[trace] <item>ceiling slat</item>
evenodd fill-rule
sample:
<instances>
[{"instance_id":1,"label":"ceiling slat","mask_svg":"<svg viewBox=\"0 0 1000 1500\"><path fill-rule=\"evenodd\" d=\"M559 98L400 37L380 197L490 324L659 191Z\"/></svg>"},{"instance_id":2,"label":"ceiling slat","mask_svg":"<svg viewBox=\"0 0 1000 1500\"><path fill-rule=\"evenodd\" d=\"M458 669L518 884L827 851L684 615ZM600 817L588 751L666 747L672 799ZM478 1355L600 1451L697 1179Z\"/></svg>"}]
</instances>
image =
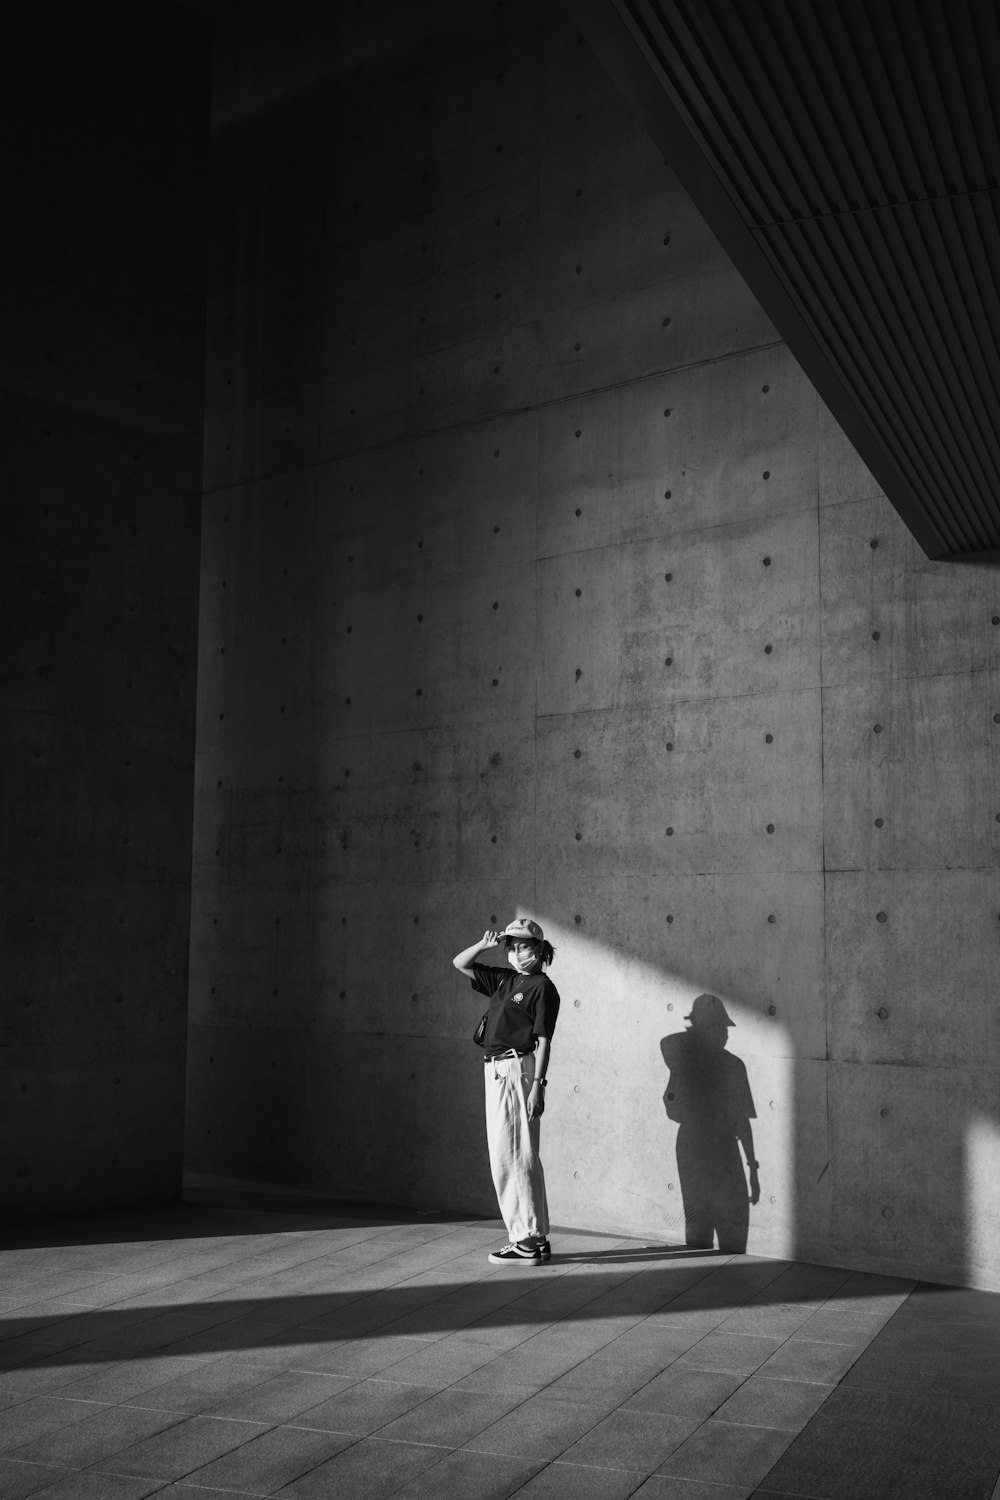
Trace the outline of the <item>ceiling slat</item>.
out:
<instances>
[{"instance_id":1,"label":"ceiling slat","mask_svg":"<svg viewBox=\"0 0 1000 1500\"><path fill-rule=\"evenodd\" d=\"M631 88L668 158L775 322L925 548L941 558L1000 549L1000 108L1000 9L994 0L668 0L565 0L627 91Z\"/></svg>"}]
</instances>

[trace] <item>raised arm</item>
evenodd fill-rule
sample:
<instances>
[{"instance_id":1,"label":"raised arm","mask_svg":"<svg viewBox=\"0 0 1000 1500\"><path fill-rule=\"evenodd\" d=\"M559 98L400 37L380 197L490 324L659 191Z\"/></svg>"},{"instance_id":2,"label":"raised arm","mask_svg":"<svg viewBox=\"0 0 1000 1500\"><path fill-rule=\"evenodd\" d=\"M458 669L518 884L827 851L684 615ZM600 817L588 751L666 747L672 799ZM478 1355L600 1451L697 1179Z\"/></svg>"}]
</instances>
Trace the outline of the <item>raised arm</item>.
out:
<instances>
[{"instance_id":1,"label":"raised arm","mask_svg":"<svg viewBox=\"0 0 1000 1500\"><path fill-rule=\"evenodd\" d=\"M456 955L453 960L453 966L466 977L470 979L474 977L472 965L481 952L498 944L498 934L488 929L484 934L482 939Z\"/></svg>"}]
</instances>

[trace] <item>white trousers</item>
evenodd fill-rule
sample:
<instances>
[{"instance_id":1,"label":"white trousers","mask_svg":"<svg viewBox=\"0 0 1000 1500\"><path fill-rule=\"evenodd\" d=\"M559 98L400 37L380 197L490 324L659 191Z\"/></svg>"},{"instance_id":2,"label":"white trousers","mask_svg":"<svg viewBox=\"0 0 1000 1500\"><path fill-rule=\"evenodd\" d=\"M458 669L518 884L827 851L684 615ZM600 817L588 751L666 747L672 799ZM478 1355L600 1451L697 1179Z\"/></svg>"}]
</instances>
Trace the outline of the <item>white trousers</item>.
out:
<instances>
[{"instance_id":1,"label":"white trousers","mask_svg":"<svg viewBox=\"0 0 1000 1500\"><path fill-rule=\"evenodd\" d=\"M487 1061L484 1068L487 1137L491 1169L501 1215L512 1241L547 1235L549 1227L548 1212L544 1175L539 1155L540 1119L528 1123L527 1096L534 1078L535 1056L529 1054L523 1057L511 1057Z\"/></svg>"}]
</instances>

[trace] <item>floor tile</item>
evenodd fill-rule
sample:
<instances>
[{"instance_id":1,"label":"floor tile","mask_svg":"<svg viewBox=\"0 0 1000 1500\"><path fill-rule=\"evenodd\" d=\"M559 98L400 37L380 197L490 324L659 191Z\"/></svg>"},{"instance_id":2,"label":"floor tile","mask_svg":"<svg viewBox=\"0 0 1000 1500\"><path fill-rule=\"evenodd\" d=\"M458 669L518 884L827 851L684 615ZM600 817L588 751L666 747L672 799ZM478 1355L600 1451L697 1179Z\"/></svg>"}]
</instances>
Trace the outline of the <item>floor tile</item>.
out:
<instances>
[{"instance_id":1,"label":"floor tile","mask_svg":"<svg viewBox=\"0 0 1000 1500\"><path fill-rule=\"evenodd\" d=\"M83 1469L174 1425L180 1418L175 1414L129 1407L91 1407L92 1414L83 1420L62 1428L13 1451L10 1456L39 1462L56 1464L78 1469Z\"/></svg>"},{"instance_id":2,"label":"floor tile","mask_svg":"<svg viewBox=\"0 0 1000 1500\"><path fill-rule=\"evenodd\" d=\"M435 1395L434 1388L374 1379L360 1382L312 1408L298 1418L296 1425L322 1430L353 1433L358 1436L367 1436Z\"/></svg>"},{"instance_id":3,"label":"floor tile","mask_svg":"<svg viewBox=\"0 0 1000 1500\"><path fill-rule=\"evenodd\" d=\"M562 1360L567 1368L605 1350L613 1341L616 1335L585 1321L567 1319L536 1335L522 1351L529 1353L533 1359L540 1355L555 1357Z\"/></svg>"},{"instance_id":4,"label":"floor tile","mask_svg":"<svg viewBox=\"0 0 1000 1500\"><path fill-rule=\"evenodd\" d=\"M92 1471L64 1473L57 1482L39 1493L39 1500L140 1500L147 1495L160 1494L162 1490L162 1480L101 1473Z\"/></svg>"},{"instance_id":5,"label":"floor tile","mask_svg":"<svg viewBox=\"0 0 1000 1500\"><path fill-rule=\"evenodd\" d=\"M50 1353L32 1364L10 1372L10 1379L23 1395L33 1394L68 1395L77 1398L80 1394L74 1387L85 1379L104 1373L108 1366L108 1360L99 1357L68 1361L60 1354ZM4 1401L3 1405L14 1404Z\"/></svg>"},{"instance_id":6,"label":"floor tile","mask_svg":"<svg viewBox=\"0 0 1000 1500\"><path fill-rule=\"evenodd\" d=\"M771 1378L758 1372L742 1384L739 1388L715 1413L720 1420L754 1426L780 1428L798 1433L814 1415L830 1393L830 1388L816 1383Z\"/></svg>"},{"instance_id":7,"label":"floor tile","mask_svg":"<svg viewBox=\"0 0 1000 1500\"><path fill-rule=\"evenodd\" d=\"M1000 1298L994 1293L976 1291L928 1283L919 1283L905 1302L906 1319L930 1316L938 1323L957 1323L971 1325L979 1329L991 1328L1000 1334Z\"/></svg>"},{"instance_id":8,"label":"floor tile","mask_svg":"<svg viewBox=\"0 0 1000 1500\"><path fill-rule=\"evenodd\" d=\"M681 1305L671 1304L650 1316L646 1321L681 1332L691 1332L699 1336L703 1336L727 1321L738 1308L728 1301L720 1305L696 1305L685 1302Z\"/></svg>"},{"instance_id":9,"label":"floor tile","mask_svg":"<svg viewBox=\"0 0 1000 1500\"><path fill-rule=\"evenodd\" d=\"M52 1350L67 1350L79 1344L91 1341L118 1326L127 1326L131 1316L126 1312L96 1312L82 1304L64 1299L55 1298L39 1304L19 1310L16 1320L4 1318L0 1323L0 1350L5 1349L10 1340L7 1332L16 1323L17 1337L26 1336Z\"/></svg>"},{"instance_id":10,"label":"floor tile","mask_svg":"<svg viewBox=\"0 0 1000 1500\"><path fill-rule=\"evenodd\" d=\"M0 1459L0 1497L4 1500L21 1500L25 1497L35 1494L56 1482L63 1476L64 1471L28 1462L21 1463L5 1459Z\"/></svg>"},{"instance_id":11,"label":"floor tile","mask_svg":"<svg viewBox=\"0 0 1000 1500\"><path fill-rule=\"evenodd\" d=\"M825 1500L824 1496L805 1496L787 1491L780 1491L758 1486L752 1490L749 1500Z\"/></svg>"},{"instance_id":12,"label":"floor tile","mask_svg":"<svg viewBox=\"0 0 1000 1500\"><path fill-rule=\"evenodd\" d=\"M194 1357L124 1360L102 1367L96 1372L71 1381L62 1388L62 1394L75 1399L121 1403L130 1401L147 1391L200 1368L209 1361L207 1356Z\"/></svg>"},{"instance_id":13,"label":"floor tile","mask_svg":"<svg viewBox=\"0 0 1000 1500\"><path fill-rule=\"evenodd\" d=\"M917 1283L907 1278L887 1276L872 1272L858 1271L850 1274L835 1296L873 1303L889 1298L898 1297L908 1298L915 1288Z\"/></svg>"},{"instance_id":14,"label":"floor tile","mask_svg":"<svg viewBox=\"0 0 1000 1500\"><path fill-rule=\"evenodd\" d=\"M59 1351L59 1346L37 1336L35 1332L29 1332L19 1336L8 1335L0 1345L0 1368L6 1370L19 1368L30 1361L42 1360Z\"/></svg>"},{"instance_id":15,"label":"floor tile","mask_svg":"<svg viewBox=\"0 0 1000 1500\"><path fill-rule=\"evenodd\" d=\"M785 1338L793 1335L814 1316L821 1304L813 1302L795 1302L791 1303L752 1303L734 1311L719 1327L719 1332L726 1333L756 1334L772 1338Z\"/></svg>"},{"instance_id":16,"label":"floor tile","mask_svg":"<svg viewBox=\"0 0 1000 1500\"><path fill-rule=\"evenodd\" d=\"M792 1338L816 1342L832 1342L861 1347L867 1346L878 1334L885 1325L885 1316L856 1309L832 1310L827 1307L822 1307L816 1311L792 1334Z\"/></svg>"},{"instance_id":17,"label":"floor tile","mask_svg":"<svg viewBox=\"0 0 1000 1500\"><path fill-rule=\"evenodd\" d=\"M227 1421L205 1416L195 1416L186 1419L149 1438L97 1463L96 1467L124 1474L176 1479L189 1474L212 1460L250 1440L264 1430L261 1424Z\"/></svg>"},{"instance_id":18,"label":"floor tile","mask_svg":"<svg viewBox=\"0 0 1000 1500\"><path fill-rule=\"evenodd\" d=\"M427 1445L360 1439L333 1458L278 1491L283 1497L294 1496L301 1500L380 1500L395 1493L405 1483L446 1456L444 1450Z\"/></svg>"},{"instance_id":19,"label":"floor tile","mask_svg":"<svg viewBox=\"0 0 1000 1500\"><path fill-rule=\"evenodd\" d=\"M648 1372L635 1365L618 1365L607 1359L592 1356L546 1385L546 1389L552 1393L586 1398L588 1392L616 1397L619 1404L624 1403L648 1382L651 1377Z\"/></svg>"},{"instance_id":20,"label":"floor tile","mask_svg":"<svg viewBox=\"0 0 1000 1500\"><path fill-rule=\"evenodd\" d=\"M449 1337L443 1340L424 1345L416 1351L392 1366L389 1373L394 1381L444 1388L484 1367L498 1356L492 1347L455 1337Z\"/></svg>"},{"instance_id":21,"label":"floor tile","mask_svg":"<svg viewBox=\"0 0 1000 1500\"><path fill-rule=\"evenodd\" d=\"M485 1288L475 1287L461 1287L458 1291L433 1300L415 1308L404 1310L394 1318L381 1324L385 1337L408 1337L433 1340L447 1337L462 1330L470 1323L477 1321L488 1308L499 1304L494 1294L483 1295ZM321 1320L321 1326L331 1333L350 1327L349 1309L328 1320ZM359 1327L358 1334L369 1330Z\"/></svg>"},{"instance_id":22,"label":"floor tile","mask_svg":"<svg viewBox=\"0 0 1000 1500\"><path fill-rule=\"evenodd\" d=\"M48 1434L94 1415L95 1407L87 1402L63 1399L59 1397L38 1396L0 1412L0 1451L9 1454L11 1450L25 1446Z\"/></svg>"},{"instance_id":23,"label":"floor tile","mask_svg":"<svg viewBox=\"0 0 1000 1500\"><path fill-rule=\"evenodd\" d=\"M657 1373L667 1367L701 1340L703 1335L700 1331L667 1329L662 1324L650 1325L643 1323L608 1343L596 1352L598 1356L623 1364L636 1364L645 1367L657 1366Z\"/></svg>"},{"instance_id":24,"label":"floor tile","mask_svg":"<svg viewBox=\"0 0 1000 1500\"><path fill-rule=\"evenodd\" d=\"M997 1475L1000 1450L1000 1415L993 1390L988 1407L970 1407L964 1400L942 1396L915 1396L869 1388L846 1388L842 1385L830 1393L820 1410L768 1472L763 1488L832 1500L855 1500L862 1495L884 1500L989 1500Z\"/></svg>"},{"instance_id":25,"label":"floor tile","mask_svg":"<svg viewBox=\"0 0 1000 1500\"><path fill-rule=\"evenodd\" d=\"M749 1500L749 1496L761 1493L750 1482L738 1485L723 1484L673 1476L653 1475L635 1492L631 1500Z\"/></svg>"},{"instance_id":26,"label":"floor tile","mask_svg":"<svg viewBox=\"0 0 1000 1500\"><path fill-rule=\"evenodd\" d=\"M44 1358L50 1351L48 1346L30 1338L12 1340L0 1347L0 1406L8 1404L5 1398L8 1382L6 1378L8 1372L18 1372L23 1375L26 1367L35 1367L37 1361Z\"/></svg>"},{"instance_id":27,"label":"floor tile","mask_svg":"<svg viewBox=\"0 0 1000 1500\"><path fill-rule=\"evenodd\" d=\"M842 1379L858 1357L858 1346L816 1342L803 1339L789 1339L760 1366L761 1372L770 1377L813 1382L834 1386Z\"/></svg>"},{"instance_id":28,"label":"floor tile","mask_svg":"<svg viewBox=\"0 0 1000 1500\"><path fill-rule=\"evenodd\" d=\"M556 1461L544 1468L520 1490L516 1492L518 1500L627 1500L635 1491L637 1477L636 1472L618 1469L592 1468Z\"/></svg>"},{"instance_id":29,"label":"floor tile","mask_svg":"<svg viewBox=\"0 0 1000 1500\"><path fill-rule=\"evenodd\" d=\"M450 1453L436 1464L410 1480L394 1493L394 1500L469 1500L473 1495L478 1500L503 1500L521 1489L537 1470L539 1466L519 1456L515 1458L462 1450Z\"/></svg>"},{"instance_id":30,"label":"floor tile","mask_svg":"<svg viewBox=\"0 0 1000 1500\"><path fill-rule=\"evenodd\" d=\"M687 1439L699 1424L698 1419L679 1415L619 1409L613 1412L562 1454L564 1462L598 1467L621 1468L648 1475L658 1469L669 1455Z\"/></svg>"},{"instance_id":31,"label":"floor tile","mask_svg":"<svg viewBox=\"0 0 1000 1500\"><path fill-rule=\"evenodd\" d=\"M515 1396L447 1389L436 1394L413 1409L378 1429L380 1438L429 1443L449 1447L457 1447L468 1443L506 1414L519 1399Z\"/></svg>"},{"instance_id":32,"label":"floor tile","mask_svg":"<svg viewBox=\"0 0 1000 1500\"><path fill-rule=\"evenodd\" d=\"M852 1273L845 1269L801 1262L796 1262L787 1267L767 1288L767 1294L783 1301L796 1300L800 1301L827 1300L838 1293L851 1279Z\"/></svg>"},{"instance_id":33,"label":"floor tile","mask_svg":"<svg viewBox=\"0 0 1000 1500\"><path fill-rule=\"evenodd\" d=\"M870 1385L918 1394L946 1393L975 1401L1000 1388L1000 1334L993 1328L939 1320L924 1316L907 1316L905 1309L886 1325L845 1378L846 1385Z\"/></svg>"},{"instance_id":34,"label":"floor tile","mask_svg":"<svg viewBox=\"0 0 1000 1500\"><path fill-rule=\"evenodd\" d=\"M365 1292L364 1296L356 1302L353 1297L344 1298L346 1305L330 1316L334 1320L328 1328L325 1317L289 1328L284 1336L289 1340L298 1340L303 1348L314 1348L319 1352L327 1342L334 1346L355 1345L359 1354L366 1345L377 1343L384 1344L398 1340L401 1345L410 1342L415 1348L415 1342L389 1331L394 1318L394 1308L390 1301L392 1289L375 1288Z\"/></svg>"},{"instance_id":35,"label":"floor tile","mask_svg":"<svg viewBox=\"0 0 1000 1500\"><path fill-rule=\"evenodd\" d=\"M618 1389L629 1394L634 1393L664 1372L664 1362L659 1356L642 1358L634 1353L627 1363L617 1363L600 1350L587 1364L584 1378L589 1378L590 1372L599 1373L603 1366L609 1374L608 1389ZM571 1381L576 1366L566 1372L567 1381ZM619 1397L621 1405L627 1397L623 1394Z\"/></svg>"},{"instance_id":36,"label":"floor tile","mask_svg":"<svg viewBox=\"0 0 1000 1500\"><path fill-rule=\"evenodd\" d=\"M605 1418L608 1414L607 1402L560 1400L543 1393L526 1400L467 1442L466 1446L472 1450L504 1454L514 1453L537 1461L550 1461L558 1457Z\"/></svg>"},{"instance_id":37,"label":"floor tile","mask_svg":"<svg viewBox=\"0 0 1000 1500\"><path fill-rule=\"evenodd\" d=\"M728 1334L720 1329L707 1334L676 1360L677 1368L687 1367L710 1371L748 1375L761 1366L783 1346L780 1339L748 1334Z\"/></svg>"},{"instance_id":38,"label":"floor tile","mask_svg":"<svg viewBox=\"0 0 1000 1500\"><path fill-rule=\"evenodd\" d=\"M357 1383L353 1377L343 1377L322 1373L291 1370L274 1373L269 1370L267 1380L223 1401L212 1408L212 1416L260 1422L289 1422Z\"/></svg>"},{"instance_id":39,"label":"floor tile","mask_svg":"<svg viewBox=\"0 0 1000 1500\"><path fill-rule=\"evenodd\" d=\"M324 1344L302 1348L298 1364L299 1368L342 1375L352 1375L359 1379L379 1374L407 1358L422 1351L423 1346L421 1340L398 1338L381 1339L373 1336L340 1344Z\"/></svg>"},{"instance_id":40,"label":"floor tile","mask_svg":"<svg viewBox=\"0 0 1000 1500\"><path fill-rule=\"evenodd\" d=\"M263 1433L187 1476L189 1484L210 1490L214 1488L269 1495L304 1475L355 1442L357 1438L352 1434L310 1430L281 1425Z\"/></svg>"},{"instance_id":41,"label":"floor tile","mask_svg":"<svg viewBox=\"0 0 1000 1500\"><path fill-rule=\"evenodd\" d=\"M793 1494L788 1490L765 1490L759 1484L750 1496L750 1500L825 1500L825 1496L802 1496L802 1494Z\"/></svg>"},{"instance_id":42,"label":"floor tile","mask_svg":"<svg viewBox=\"0 0 1000 1500\"><path fill-rule=\"evenodd\" d=\"M624 1403L625 1409L650 1411L692 1416L704 1420L713 1414L745 1380L744 1376L727 1372L702 1371L685 1367L678 1369L675 1364L645 1385Z\"/></svg>"},{"instance_id":43,"label":"floor tile","mask_svg":"<svg viewBox=\"0 0 1000 1500\"><path fill-rule=\"evenodd\" d=\"M523 1351L514 1350L496 1356L455 1383L457 1389L482 1391L519 1396L523 1399L548 1386L553 1379L563 1377L566 1366L558 1357L543 1359L528 1357Z\"/></svg>"},{"instance_id":44,"label":"floor tile","mask_svg":"<svg viewBox=\"0 0 1000 1500\"><path fill-rule=\"evenodd\" d=\"M847 1311L860 1311L890 1319L906 1301L909 1294L906 1290L851 1290L857 1278L851 1278L837 1294L829 1299L826 1305L832 1310ZM890 1287L894 1286L893 1278L868 1278L874 1288L882 1279Z\"/></svg>"},{"instance_id":45,"label":"floor tile","mask_svg":"<svg viewBox=\"0 0 1000 1500\"><path fill-rule=\"evenodd\" d=\"M191 1373L144 1391L142 1404L161 1410L192 1414L209 1410L226 1400L265 1383L271 1374L266 1367L223 1359L200 1367Z\"/></svg>"},{"instance_id":46,"label":"floor tile","mask_svg":"<svg viewBox=\"0 0 1000 1500\"><path fill-rule=\"evenodd\" d=\"M759 1483L770 1471L779 1457L794 1439L794 1435L784 1430L730 1424L713 1417L703 1424L664 1461L659 1472L683 1478L738 1485Z\"/></svg>"}]
</instances>

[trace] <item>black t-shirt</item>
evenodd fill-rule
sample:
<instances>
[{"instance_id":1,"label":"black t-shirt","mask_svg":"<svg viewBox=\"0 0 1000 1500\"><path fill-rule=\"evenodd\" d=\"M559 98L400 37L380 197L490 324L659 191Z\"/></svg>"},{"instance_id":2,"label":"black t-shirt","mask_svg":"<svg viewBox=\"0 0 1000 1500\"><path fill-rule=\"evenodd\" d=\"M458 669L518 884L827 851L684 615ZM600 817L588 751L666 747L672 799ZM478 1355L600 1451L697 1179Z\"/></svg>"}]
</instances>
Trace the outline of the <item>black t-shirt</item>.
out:
<instances>
[{"instance_id":1,"label":"black t-shirt","mask_svg":"<svg viewBox=\"0 0 1000 1500\"><path fill-rule=\"evenodd\" d=\"M526 1053L534 1049L536 1038L540 1036L552 1038L560 1003L558 991L550 979L542 972L523 974L512 969L474 964L471 982L474 990L491 998L482 1046L487 1057L512 1049Z\"/></svg>"}]
</instances>

